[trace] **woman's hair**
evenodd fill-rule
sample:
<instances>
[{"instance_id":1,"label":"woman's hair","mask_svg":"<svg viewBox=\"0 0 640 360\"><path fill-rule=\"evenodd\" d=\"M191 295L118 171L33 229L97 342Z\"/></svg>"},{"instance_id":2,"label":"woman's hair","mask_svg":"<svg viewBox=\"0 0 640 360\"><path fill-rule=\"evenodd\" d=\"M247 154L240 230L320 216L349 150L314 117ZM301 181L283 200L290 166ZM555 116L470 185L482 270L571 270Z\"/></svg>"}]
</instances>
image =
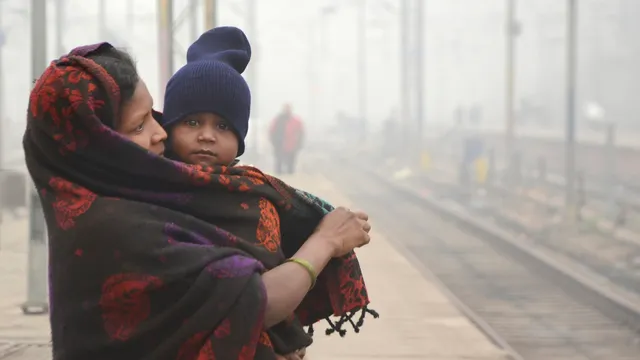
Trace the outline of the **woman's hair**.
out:
<instances>
[{"instance_id":1,"label":"woman's hair","mask_svg":"<svg viewBox=\"0 0 640 360\"><path fill-rule=\"evenodd\" d=\"M140 79L135 62L132 56L124 50L111 47L105 47L87 56L90 59L105 69L108 74L112 77L119 88L121 98L120 109L131 100L135 92L136 87ZM107 124L108 126L112 127L116 124Z\"/></svg>"}]
</instances>

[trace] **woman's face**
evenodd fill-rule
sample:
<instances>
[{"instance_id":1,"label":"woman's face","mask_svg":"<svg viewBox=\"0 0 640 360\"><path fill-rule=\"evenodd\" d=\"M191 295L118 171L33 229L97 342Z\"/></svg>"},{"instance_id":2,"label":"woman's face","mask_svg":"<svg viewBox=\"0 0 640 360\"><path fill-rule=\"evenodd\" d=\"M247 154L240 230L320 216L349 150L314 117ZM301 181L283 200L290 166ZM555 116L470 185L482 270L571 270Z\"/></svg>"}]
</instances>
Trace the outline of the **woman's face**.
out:
<instances>
[{"instance_id":1,"label":"woman's face","mask_svg":"<svg viewBox=\"0 0 640 360\"><path fill-rule=\"evenodd\" d=\"M123 107L121 116L121 120L117 126L116 131L138 145L158 155L162 155L165 149L164 142L167 138L167 134L157 121L153 118L153 100L143 80L139 80L132 98Z\"/></svg>"},{"instance_id":2,"label":"woman's face","mask_svg":"<svg viewBox=\"0 0 640 360\"><path fill-rule=\"evenodd\" d=\"M171 129L171 148L179 160L190 164L194 164L206 166L221 165L229 166L235 160L238 150L238 140L227 121L216 115L211 113L197 113L189 116L175 124Z\"/></svg>"}]
</instances>

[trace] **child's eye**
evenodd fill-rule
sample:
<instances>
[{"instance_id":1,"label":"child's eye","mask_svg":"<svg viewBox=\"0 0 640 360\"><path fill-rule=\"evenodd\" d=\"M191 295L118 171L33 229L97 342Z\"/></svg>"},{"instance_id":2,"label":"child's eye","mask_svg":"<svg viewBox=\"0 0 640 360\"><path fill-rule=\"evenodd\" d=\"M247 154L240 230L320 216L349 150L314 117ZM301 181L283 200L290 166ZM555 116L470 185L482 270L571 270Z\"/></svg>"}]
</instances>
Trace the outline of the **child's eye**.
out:
<instances>
[{"instance_id":1,"label":"child's eye","mask_svg":"<svg viewBox=\"0 0 640 360\"><path fill-rule=\"evenodd\" d=\"M228 130L229 128L228 124L224 123L219 123L218 126L219 129L222 130Z\"/></svg>"},{"instance_id":2,"label":"child's eye","mask_svg":"<svg viewBox=\"0 0 640 360\"><path fill-rule=\"evenodd\" d=\"M144 129L144 122L142 123L138 126L135 128L134 132L137 134L141 133Z\"/></svg>"},{"instance_id":3,"label":"child's eye","mask_svg":"<svg viewBox=\"0 0 640 360\"><path fill-rule=\"evenodd\" d=\"M199 125L199 121L195 119L188 119L190 120L185 120L185 124L191 127L194 127Z\"/></svg>"}]
</instances>

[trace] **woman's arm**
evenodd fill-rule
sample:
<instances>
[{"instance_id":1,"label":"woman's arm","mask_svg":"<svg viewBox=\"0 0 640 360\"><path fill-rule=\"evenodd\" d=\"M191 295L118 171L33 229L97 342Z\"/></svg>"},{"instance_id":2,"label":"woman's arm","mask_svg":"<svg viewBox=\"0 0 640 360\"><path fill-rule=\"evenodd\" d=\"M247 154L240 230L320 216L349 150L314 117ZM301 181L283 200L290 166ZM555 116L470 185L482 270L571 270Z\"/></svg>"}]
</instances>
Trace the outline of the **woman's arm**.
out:
<instances>
[{"instance_id":1,"label":"woman's arm","mask_svg":"<svg viewBox=\"0 0 640 360\"><path fill-rule=\"evenodd\" d=\"M267 305L265 315L265 328L269 328L281 322L291 315L303 300L310 288L312 283L311 278L307 270L299 264L291 262L287 262L263 274L262 279L266 289L267 299ZM321 234L316 233L307 240L293 257L306 260L310 263L317 274L321 272L330 260L335 252L334 242L324 239Z\"/></svg>"},{"instance_id":2,"label":"woman's arm","mask_svg":"<svg viewBox=\"0 0 640 360\"><path fill-rule=\"evenodd\" d=\"M331 258L345 255L357 247L365 245L370 242L369 232L371 228L368 222L368 215L362 212L352 212L345 208L337 208L325 216L316 229L315 233L307 240L293 257L307 261L311 266L317 275L323 270ZM263 274L262 279L266 289L267 301L265 316L265 328L269 328L287 318L300 304L312 285L312 280L306 268L299 263L287 262Z\"/></svg>"}]
</instances>

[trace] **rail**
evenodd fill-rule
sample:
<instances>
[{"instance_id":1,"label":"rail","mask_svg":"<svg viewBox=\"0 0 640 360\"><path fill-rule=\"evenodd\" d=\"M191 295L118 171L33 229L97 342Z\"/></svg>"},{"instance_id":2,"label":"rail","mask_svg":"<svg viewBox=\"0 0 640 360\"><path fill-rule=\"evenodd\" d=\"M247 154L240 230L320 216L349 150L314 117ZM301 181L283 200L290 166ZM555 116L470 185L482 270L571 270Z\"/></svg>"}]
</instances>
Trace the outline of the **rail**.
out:
<instances>
[{"instance_id":1,"label":"rail","mask_svg":"<svg viewBox=\"0 0 640 360\"><path fill-rule=\"evenodd\" d=\"M344 158L341 160L361 172L353 176L376 182L402 201L397 202L417 208L414 212L394 207L393 202L386 199L379 200L377 206L370 199L381 198L380 189L372 190L356 199L361 204L382 210L377 219L388 219L390 226L411 228L410 234L423 233L430 247L412 241L408 246L411 253L421 258L454 293L492 327L494 333L499 335L524 359L565 359L578 353L587 359L593 358L589 354L609 354L603 358L635 359L640 350L638 343L640 328L640 296L612 284L608 280L576 262L529 242L516 239L512 233L502 227L479 220L455 203L426 194L420 194L414 188L399 186L397 182L372 170L360 162L356 163ZM443 219L453 225L448 228L429 229L433 224ZM438 215L428 215L427 211ZM390 215L400 212L399 216Z\"/></svg>"}]
</instances>

